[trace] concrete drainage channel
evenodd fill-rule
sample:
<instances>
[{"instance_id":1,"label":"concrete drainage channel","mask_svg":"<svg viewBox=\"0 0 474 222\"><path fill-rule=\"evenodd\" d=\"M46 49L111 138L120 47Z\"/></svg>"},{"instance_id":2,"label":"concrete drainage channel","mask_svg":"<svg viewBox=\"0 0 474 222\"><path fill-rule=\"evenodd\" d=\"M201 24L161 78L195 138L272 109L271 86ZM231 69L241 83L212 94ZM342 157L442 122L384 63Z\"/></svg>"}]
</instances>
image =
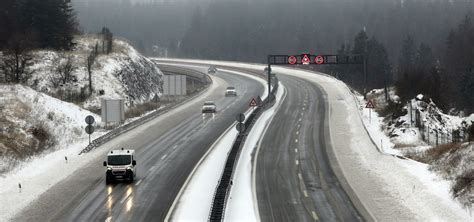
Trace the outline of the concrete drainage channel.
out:
<instances>
[{"instance_id":1,"label":"concrete drainage channel","mask_svg":"<svg viewBox=\"0 0 474 222\"><path fill-rule=\"evenodd\" d=\"M87 153L105 143L117 137L122 134L127 132L143 124L148 121L173 109L199 96L208 90L210 85L212 82L211 78L206 74L194 70L178 67L172 66L168 66L160 65L160 69L165 73L170 74L179 74L186 75L187 77L196 81L199 81L205 85L205 89L204 89L180 102L175 104L153 112L134 121L120 126L104 135L99 137L95 139L86 147L79 153L79 155Z\"/></svg>"},{"instance_id":2,"label":"concrete drainage channel","mask_svg":"<svg viewBox=\"0 0 474 222\"><path fill-rule=\"evenodd\" d=\"M237 158L240 152L242 146L245 142L246 138L252 127L258 118L263 112L265 110L274 105L275 97L270 95L274 95L278 88L278 80L274 81L273 88L271 93L262 103L262 105L255 109L249 116L244 123L245 127L245 131L237 136L228 155L224 168L223 172L218 184L214 195L209 217L209 221L222 221L224 217L226 204L232 184L232 180L231 180L236 164Z\"/></svg>"}]
</instances>

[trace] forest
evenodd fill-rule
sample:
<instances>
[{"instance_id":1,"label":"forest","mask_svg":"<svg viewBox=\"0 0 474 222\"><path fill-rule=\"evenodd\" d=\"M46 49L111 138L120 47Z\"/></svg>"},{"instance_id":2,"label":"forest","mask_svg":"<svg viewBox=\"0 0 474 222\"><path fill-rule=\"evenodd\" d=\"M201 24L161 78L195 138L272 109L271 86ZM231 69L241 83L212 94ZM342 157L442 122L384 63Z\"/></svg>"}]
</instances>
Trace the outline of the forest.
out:
<instances>
[{"instance_id":1,"label":"forest","mask_svg":"<svg viewBox=\"0 0 474 222\"><path fill-rule=\"evenodd\" d=\"M404 102L419 93L425 94L446 111L455 110L474 111L473 101L470 97L474 90L472 60L474 62L472 13L474 1L468 0L447 1L443 0L306 0L285 1L281 0L249 0L245 1L229 0L72 0L82 32L89 33L107 26L116 35L130 40L139 50L148 55L155 56L225 60L265 63L267 54L295 54L299 53L324 54L341 54L362 53L367 54L367 87L360 66L347 66L343 67L321 66L316 69L336 75L356 89L363 92L365 88L378 88L394 86ZM63 40L44 34L35 34L40 41L40 47L68 48L66 35ZM5 45L4 31L0 31L0 44ZM55 24L62 20L54 19L49 27L62 27ZM37 0L23 0L19 2L44 2ZM46 30L34 26L33 29ZM46 0L52 2L61 0Z\"/></svg>"}]
</instances>

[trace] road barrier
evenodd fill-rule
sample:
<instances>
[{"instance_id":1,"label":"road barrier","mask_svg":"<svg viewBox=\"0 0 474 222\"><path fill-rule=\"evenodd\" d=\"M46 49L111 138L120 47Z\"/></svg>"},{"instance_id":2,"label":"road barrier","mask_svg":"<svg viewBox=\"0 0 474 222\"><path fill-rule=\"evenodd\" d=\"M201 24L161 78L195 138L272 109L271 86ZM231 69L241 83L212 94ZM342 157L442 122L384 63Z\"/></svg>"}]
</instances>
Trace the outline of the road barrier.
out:
<instances>
[{"instance_id":1,"label":"road barrier","mask_svg":"<svg viewBox=\"0 0 474 222\"><path fill-rule=\"evenodd\" d=\"M95 139L79 153L79 155L87 153L105 143L117 137L122 134L127 132L143 124L148 121L173 109L199 96L205 92L210 87L208 87L212 82L211 78L206 74L194 70L178 67L167 66L160 70L166 73L177 73L189 76L197 81L201 81L205 86L207 88L187 98L182 101L171 106L166 107L162 109L156 110L149 114L138 119L134 121L120 126L104 135L100 136L101 137Z\"/></svg>"},{"instance_id":2,"label":"road barrier","mask_svg":"<svg viewBox=\"0 0 474 222\"><path fill-rule=\"evenodd\" d=\"M242 145L244 144L248 134L251 130L254 124L263 111L269 108L274 105L275 101L275 96L270 96L275 94L278 89L278 78L274 82L272 91L270 95L263 101L261 105L254 109L244 123L245 125L245 131L237 136L228 155L221 177L215 191L209 217L209 221L222 221L224 217L226 204L229 197L229 192L231 188L232 184L232 178L236 164L238 156L241 150Z\"/></svg>"}]
</instances>

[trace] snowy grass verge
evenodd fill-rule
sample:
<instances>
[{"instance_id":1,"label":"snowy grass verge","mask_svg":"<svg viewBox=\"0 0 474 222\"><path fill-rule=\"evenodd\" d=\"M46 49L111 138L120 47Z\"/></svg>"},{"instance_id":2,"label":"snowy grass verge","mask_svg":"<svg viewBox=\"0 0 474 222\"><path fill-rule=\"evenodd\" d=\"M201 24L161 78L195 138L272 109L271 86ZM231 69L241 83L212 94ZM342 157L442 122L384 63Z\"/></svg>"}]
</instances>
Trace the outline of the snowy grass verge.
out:
<instances>
[{"instance_id":1,"label":"snowy grass verge","mask_svg":"<svg viewBox=\"0 0 474 222\"><path fill-rule=\"evenodd\" d=\"M259 221L258 203L256 198L255 181L255 173L256 161L252 162L252 155L255 151L257 156L260 142L276 112L279 108L286 94L286 90L280 82L279 89L277 92L275 105L263 112L261 116L257 120L248 135L242 148L233 176L233 184L230 190L229 196L225 210L224 221Z\"/></svg>"}]
</instances>

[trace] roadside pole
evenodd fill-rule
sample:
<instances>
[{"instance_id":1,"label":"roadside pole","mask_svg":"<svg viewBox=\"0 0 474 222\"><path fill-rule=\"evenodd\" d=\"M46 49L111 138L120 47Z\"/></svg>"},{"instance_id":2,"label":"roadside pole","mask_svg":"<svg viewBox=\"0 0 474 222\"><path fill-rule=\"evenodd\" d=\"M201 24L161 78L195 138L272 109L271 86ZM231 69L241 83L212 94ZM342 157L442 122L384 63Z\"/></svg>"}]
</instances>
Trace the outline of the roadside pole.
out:
<instances>
[{"instance_id":1,"label":"roadside pole","mask_svg":"<svg viewBox=\"0 0 474 222\"><path fill-rule=\"evenodd\" d=\"M371 123L371 110L375 108L375 107L372 101L371 100L367 100L369 101L366 103L366 108L369 109L369 123Z\"/></svg>"}]
</instances>

